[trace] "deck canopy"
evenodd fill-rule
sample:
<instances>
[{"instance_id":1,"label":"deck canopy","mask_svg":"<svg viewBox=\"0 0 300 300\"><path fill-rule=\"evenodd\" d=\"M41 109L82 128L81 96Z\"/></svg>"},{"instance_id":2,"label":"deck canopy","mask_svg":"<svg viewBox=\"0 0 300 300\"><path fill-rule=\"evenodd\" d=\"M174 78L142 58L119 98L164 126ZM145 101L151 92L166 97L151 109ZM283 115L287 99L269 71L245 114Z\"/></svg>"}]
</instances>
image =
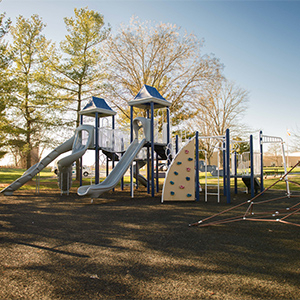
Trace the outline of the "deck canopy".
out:
<instances>
[{"instance_id":1,"label":"deck canopy","mask_svg":"<svg viewBox=\"0 0 300 300\"><path fill-rule=\"evenodd\" d=\"M92 98L86 105L79 113L81 115L95 117L96 112L100 118L109 116L113 116L116 115L116 112L112 110L110 106L108 105L104 99L96 97L93 96Z\"/></svg>"},{"instance_id":2,"label":"deck canopy","mask_svg":"<svg viewBox=\"0 0 300 300\"><path fill-rule=\"evenodd\" d=\"M138 93L133 100L128 102L129 106L138 107L138 108L149 109L151 103L154 103L154 108L157 109L157 108L170 107L171 103L161 96L161 95L157 90L156 88L146 85L144 85Z\"/></svg>"}]
</instances>

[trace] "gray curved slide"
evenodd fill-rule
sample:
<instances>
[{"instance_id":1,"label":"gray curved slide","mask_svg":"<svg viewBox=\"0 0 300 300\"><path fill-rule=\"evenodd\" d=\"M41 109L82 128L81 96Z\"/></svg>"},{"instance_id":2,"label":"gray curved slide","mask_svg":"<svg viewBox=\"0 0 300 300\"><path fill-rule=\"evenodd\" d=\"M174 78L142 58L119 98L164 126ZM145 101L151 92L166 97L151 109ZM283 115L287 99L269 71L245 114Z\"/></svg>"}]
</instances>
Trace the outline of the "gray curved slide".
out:
<instances>
[{"instance_id":1,"label":"gray curved slide","mask_svg":"<svg viewBox=\"0 0 300 300\"><path fill-rule=\"evenodd\" d=\"M59 173L58 171L58 176L59 186L63 194L64 193L68 193L72 185L72 164L78 159L83 156L90 146L93 145L94 139L94 127L90 125L81 125L75 129L75 136L71 154L61 159L57 162ZM82 133L84 131L88 133L88 138L85 144L83 144L83 140Z\"/></svg>"},{"instance_id":2,"label":"gray curved slide","mask_svg":"<svg viewBox=\"0 0 300 300\"><path fill-rule=\"evenodd\" d=\"M68 140L61 145L56 148L38 163L34 165L26 171L25 171L23 175L1 191L4 195L13 195L13 192L30 180L50 163L54 160L61 154L71 150L74 142L75 136L74 136Z\"/></svg>"},{"instance_id":3,"label":"gray curved slide","mask_svg":"<svg viewBox=\"0 0 300 300\"><path fill-rule=\"evenodd\" d=\"M130 144L130 146L115 167L104 181L96 185L88 185L82 186L78 188L77 193L80 196L90 196L93 198L97 198L103 193L114 188L118 183L126 172L138 153L142 148L146 142L146 139L144 139L139 142L137 138Z\"/></svg>"}]
</instances>

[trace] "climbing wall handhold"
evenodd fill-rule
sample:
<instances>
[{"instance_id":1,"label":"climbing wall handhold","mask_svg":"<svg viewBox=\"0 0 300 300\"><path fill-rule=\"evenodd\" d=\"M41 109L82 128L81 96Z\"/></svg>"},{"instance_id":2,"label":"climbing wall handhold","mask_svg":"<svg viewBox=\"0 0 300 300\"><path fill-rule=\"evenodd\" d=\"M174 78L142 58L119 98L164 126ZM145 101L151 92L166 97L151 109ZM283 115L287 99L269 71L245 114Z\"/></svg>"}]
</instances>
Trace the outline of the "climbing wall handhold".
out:
<instances>
[{"instance_id":1,"label":"climbing wall handhold","mask_svg":"<svg viewBox=\"0 0 300 300\"><path fill-rule=\"evenodd\" d=\"M189 150L185 150L185 154L188 154L189 152Z\"/></svg>"},{"instance_id":2,"label":"climbing wall handhold","mask_svg":"<svg viewBox=\"0 0 300 300\"><path fill-rule=\"evenodd\" d=\"M173 185L174 185L174 181L170 181L170 184Z\"/></svg>"},{"instance_id":3,"label":"climbing wall handhold","mask_svg":"<svg viewBox=\"0 0 300 300\"><path fill-rule=\"evenodd\" d=\"M173 191L170 192L171 195L175 195L175 192Z\"/></svg>"},{"instance_id":4,"label":"climbing wall handhold","mask_svg":"<svg viewBox=\"0 0 300 300\"><path fill-rule=\"evenodd\" d=\"M189 159L188 157L188 161L192 161L194 159L190 157Z\"/></svg>"},{"instance_id":5,"label":"climbing wall handhold","mask_svg":"<svg viewBox=\"0 0 300 300\"><path fill-rule=\"evenodd\" d=\"M178 172L176 171L173 173L176 175L178 175Z\"/></svg>"},{"instance_id":6,"label":"climbing wall handhold","mask_svg":"<svg viewBox=\"0 0 300 300\"><path fill-rule=\"evenodd\" d=\"M189 172L191 171L191 168L187 167L189 168L186 168L186 171Z\"/></svg>"},{"instance_id":7,"label":"climbing wall handhold","mask_svg":"<svg viewBox=\"0 0 300 300\"><path fill-rule=\"evenodd\" d=\"M177 165L181 165L183 163L179 161L178 163L177 161Z\"/></svg>"},{"instance_id":8,"label":"climbing wall handhold","mask_svg":"<svg viewBox=\"0 0 300 300\"><path fill-rule=\"evenodd\" d=\"M179 186L180 189L184 189L185 187L182 185Z\"/></svg>"},{"instance_id":9,"label":"climbing wall handhold","mask_svg":"<svg viewBox=\"0 0 300 300\"><path fill-rule=\"evenodd\" d=\"M187 194L187 198L188 196L189 198L193 196L191 194Z\"/></svg>"},{"instance_id":10,"label":"climbing wall handhold","mask_svg":"<svg viewBox=\"0 0 300 300\"><path fill-rule=\"evenodd\" d=\"M186 177L186 180L189 181L190 181L190 177Z\"/></svg>"}]
</instances>

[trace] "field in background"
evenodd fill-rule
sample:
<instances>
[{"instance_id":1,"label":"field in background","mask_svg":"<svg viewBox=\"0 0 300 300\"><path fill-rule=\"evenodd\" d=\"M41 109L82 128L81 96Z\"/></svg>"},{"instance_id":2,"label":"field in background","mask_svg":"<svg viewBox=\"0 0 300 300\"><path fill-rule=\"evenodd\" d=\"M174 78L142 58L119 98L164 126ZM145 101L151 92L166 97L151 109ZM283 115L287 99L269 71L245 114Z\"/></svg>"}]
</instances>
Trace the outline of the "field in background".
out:
<instances>
[{"instance_id":1,"label":"field in background","mask_svg":"<svg viewBox=\"0 0 300 300\"><path fill-rule=\"evenodd\" d=\"M58 189L57 177L51 169L52 168L45 168L40 174L36 176L30 181L28 183L21 187L21 190L31 190L36 189L37 184L39 179L39 187L41 190L50 189ZM7 168L0 168L0 187L1 189L5 187L21 176L25 171L25 169ZM284 168L269 168L271 167L263 169L266 175L264 178L264 186L267 187L277 181L284 172ZM290 180L300 183L300 168L296 168L289 176ZM213 185L217 184L218 180L217 178L213 177L208 172L207 180L207 184ZM94 184L94 177L83 177L83 185L87 185ZM281 181L271 189L284 190L285 188L285 182ZM205 183L205 173L200 173L200 183L203 189ZM238 179L238 188L243 190L243 189L247 190L245 186L241 179ZM124 185L129 184L130 180L130 176L124 176ZM291 184L291 190L300 190L300 187L294 184ZM79 187L79 182L73 179L73 188ZM224 178L220 177L220 187L224 186L223 185L223 179ZM159 183L163 184L164 179L160 178ZM102 181L106 178L101 178L100 181ZM233 186L233 179L231 179L232 183Z\"/></svg>"}]
</instances>

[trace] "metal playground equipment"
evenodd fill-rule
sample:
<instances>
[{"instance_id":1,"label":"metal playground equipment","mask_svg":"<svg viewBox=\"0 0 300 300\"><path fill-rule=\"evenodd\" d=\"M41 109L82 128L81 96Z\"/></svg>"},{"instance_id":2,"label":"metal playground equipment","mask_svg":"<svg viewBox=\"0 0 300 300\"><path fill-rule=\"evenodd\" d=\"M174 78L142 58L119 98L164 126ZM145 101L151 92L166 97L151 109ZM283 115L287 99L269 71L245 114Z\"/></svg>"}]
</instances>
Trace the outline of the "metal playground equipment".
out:
<instances>
[{"instance_id":1,"label":"metal playground equipment","mask_svg":"<svg viewBox=\"0 0 300 300\"><path fill-rule=\"evenodd\" d=\"M199 173L205 171L205 186L204 184L205 202L208 195L216 195L219 203L220 201L220 177L223 177L223 190L227 203L231 203L231 178L234 182L234 193L237 194L238 190L238 178L242 179L247 188L247 192L251 193L252 199L255 194L263 190L263 144L270 143L281 143L282 154L285 173L287 173L287 169L285 160L284 143L280 137L268 136L264 135L260 131L259 138L259 152L254 152L253 139L253 135L249 135L249 140L243 141L234 141L230 139L230 132L228 128L224 136L199 136L198 132L195 133L194 142L195 178L194 185L195 195L190 193L182 194L180 190L184 187L183 183L186 177L190 177L191 173L187 173L185 169L177 170L174 165L179 162L175 159L171 162L164 184L161 202L168 201L189 201L193 200L200 201L200 191L202 190L200 183ZM198 146L202 140L210 141L211 145L218 151L222 152L222 170L220 165L219 154L218 157L218 166L215 168L214 173L208 170L206 152ZM214 185L216 192L211 192L207 183L207 173L209 172L216 176L217 184ZM234 150L237 143L249 143L249 151L239 154ZM184 153L189 144L189 142L184 145L179 151L177 148L177 138L176 140L176 159L180 153ZM200 165L199 154L204 152L205 160L204 164ZM290 194L288 181L288 177L285 176L287 195ZM180 182L176 186L175 182ZM176 175L174 178L174 171ZM180 193L181 197L178 196Z\"/></svg>"}]
</instances>

